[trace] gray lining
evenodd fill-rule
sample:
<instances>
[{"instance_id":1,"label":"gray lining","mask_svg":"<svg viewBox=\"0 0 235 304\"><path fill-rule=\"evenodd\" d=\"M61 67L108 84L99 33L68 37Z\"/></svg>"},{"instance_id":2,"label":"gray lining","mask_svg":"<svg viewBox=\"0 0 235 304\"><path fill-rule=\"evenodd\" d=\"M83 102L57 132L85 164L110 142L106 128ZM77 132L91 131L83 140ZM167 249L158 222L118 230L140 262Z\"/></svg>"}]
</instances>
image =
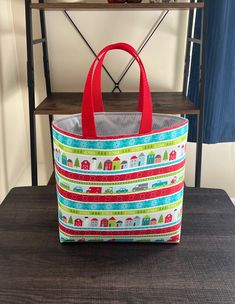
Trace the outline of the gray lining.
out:
<instances>
[{"instance_id":1,"label":"gray lining","mask_svg":"<svg viewBox=\"0 0 235 304\"><path fill-rule=\"evenodd\" d=\"M124 135L137 134L139 130L140 122L141 117L142 113L136 112L105 112L101 113L95 113L96 127L98 136L117 136ZM82 135L81 122L81 114L77 114L72 116L68 116L54 121L54 125L63 130L77 135ZM179 125L185 122L186 119L179 117L171 115L159 114L153 113L153 131L159 130Z\"/></svg>"}]
</instances>

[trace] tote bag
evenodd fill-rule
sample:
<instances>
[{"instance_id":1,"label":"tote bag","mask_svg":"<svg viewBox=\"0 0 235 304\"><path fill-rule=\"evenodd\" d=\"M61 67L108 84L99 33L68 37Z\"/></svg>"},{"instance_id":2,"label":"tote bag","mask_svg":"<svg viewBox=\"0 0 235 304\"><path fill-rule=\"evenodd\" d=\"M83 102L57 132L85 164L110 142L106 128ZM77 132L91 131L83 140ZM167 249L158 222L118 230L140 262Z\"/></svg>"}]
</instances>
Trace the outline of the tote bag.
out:
<instances>
[{"instance_id":1,"label":"tote bag","mask_svg":"<svg viewBox=\"0 0 235 304\"><path fill-rule=\"evenodd\" d=\"M124 43L116 43L106 47L98 54L89 71L84 90L81 113L54 121L52 125L53 131L55 169L57 188L59 233L61 242L82 241L116 241L129 242L133 241L148 242L179 242L181 229L185 160L185 151L188 129L188 123L186 119L174 116L152 113L152 100L143 64L134 48ZM103 61L108 51L116 49L126 51L134 57L140 68L140 80L138 104L138 112L104 112L101 90L101 73Z\"/></svg>"}]
</instances>

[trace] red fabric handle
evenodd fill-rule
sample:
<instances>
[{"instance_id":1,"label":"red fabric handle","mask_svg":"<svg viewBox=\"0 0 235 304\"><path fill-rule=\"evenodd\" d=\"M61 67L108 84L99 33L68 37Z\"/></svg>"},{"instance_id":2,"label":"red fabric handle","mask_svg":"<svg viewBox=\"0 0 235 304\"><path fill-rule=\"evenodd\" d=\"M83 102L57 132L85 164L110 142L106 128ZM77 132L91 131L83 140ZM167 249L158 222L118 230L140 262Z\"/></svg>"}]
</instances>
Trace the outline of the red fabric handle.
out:
<instances>
[{"instance_id":1,"label":"red fabric handle","mask_svg":"<svg viewBox=\"0 0 235 304\"><path fill-rule=\"evenodd\" d=\"M102 65L104 59L102 59L102 63L101 62L101 58L95 69L93 77L93 95L94 111L97 112L103 112L104 110L102 97L101 86L101 81ZM140 112L142 112L143 104L143 88L142 73L140 73L139 95L138 110ZM117 46L126 48L127 46L127 45L123 43L119 43L114 46L115 45L110 45L104 48L98 55L98 58L101 54L103 58L105 56L109 50L117 49ZM128 47L129 48L125 50L132 55L138 63L138 64L143 66L141 59L139 58L138 54L132 46L128 45Z\"/></svg>"},{"instance_id":2,"label":"red fabric handle","mask_svg":"<svg viewBox=\"0 0 235 304\"><path fill-rule=\"evenodd\" d=\"M85 85L82 103L82 125L83 137L88 138L97 138L96 128L95 123L94 111L101 112L103 111L103 107L101 91L100 77L102 68L102 64L106 54L110 50L117 49L126 51L132 55L137 61L140 67L140 75L141 73L140 82L139 109L142 113L142 116L140 125L139 134L143 134L148 133L152 131L152 100L144 67L137 53L134 48L127 44L123 43L116 43L118 44L113 44L106 47L100 52L92 64L88 74L87 79ZM94 76L93 73L96 62L99 61L95 70ZM102 55L101 59L99 57Z\"/></svg>"}]
</instances>

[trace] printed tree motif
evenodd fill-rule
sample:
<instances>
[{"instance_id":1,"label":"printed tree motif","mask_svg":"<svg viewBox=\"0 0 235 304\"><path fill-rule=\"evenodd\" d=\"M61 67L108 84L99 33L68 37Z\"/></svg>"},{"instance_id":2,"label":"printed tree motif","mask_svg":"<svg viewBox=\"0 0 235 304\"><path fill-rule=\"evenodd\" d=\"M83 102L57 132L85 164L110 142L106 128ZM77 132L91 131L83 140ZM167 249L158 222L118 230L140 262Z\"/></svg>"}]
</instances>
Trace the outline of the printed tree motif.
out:
<instances>
[{"instance_id":1,"label":"printed tree motif","mask_svg":"<svg viewBox=\"0 0 235 304\"><path fill-rule=\"evenodd\" d=\"M180 210L178 213L178 218L180 218L181 217Z\"/></svg>"},{"instance_id":2,"label":"printed tree motif","mask_svg":"<svg viewBox=\"0 0 235 304\"><path fill-rule=\"evenodd\" d=\"M79 168L80 167L80 163L78 158L76 158L74 165L74 167Z\"/></svg>"},{"instance_id":3,"label":"printed tree motif","mask_svg":"<svg viewBox=\"0 0 235 304\"><path fill-rule=\"evenodd\" d=\"M102 170L102 162L100 162L98 166L98 170Z\"/></svg>"},{"instance_id":4,"label":"printed tree motif","mask_svg":"<svg viewBox=\"0 0 235 304\"><path fill-rule=\"evenodd\" d=\"M73 221L72 216L70 216L68 222L69 224L73 224Z\"/></svg>"},{"instance_id":5,"label":"printed tree motif","mask_svg":"<svg viewBox=\"0 0 235 304\"><path fill-rule=\"evenodd\" d=\"M163 215L161 215L158 221L158 223L163 223Z\"/></svg>"},{"instance_id":6,"label":"printed tree motif","mask_svg":"<svg viewBox=\"0 0 235 304\"><path fill-rule=\"evenodd\" d=\"M163 157L164 162L165 161L168 160L168 153L169 152L165 151Z\"/></svg>"}]
</instances>

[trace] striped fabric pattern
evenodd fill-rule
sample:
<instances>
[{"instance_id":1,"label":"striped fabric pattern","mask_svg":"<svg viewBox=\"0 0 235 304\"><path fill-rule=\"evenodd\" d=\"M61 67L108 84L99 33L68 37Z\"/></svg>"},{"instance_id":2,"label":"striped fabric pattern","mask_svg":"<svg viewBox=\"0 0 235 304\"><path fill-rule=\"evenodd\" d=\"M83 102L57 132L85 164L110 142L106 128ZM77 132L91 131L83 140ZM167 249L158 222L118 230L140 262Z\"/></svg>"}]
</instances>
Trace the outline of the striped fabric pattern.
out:
<instances>
[{"instance_id":1,"label":"striped fabric pattern","mask_svg":"<svg viewBox=\"0 0 235 304\"><path fill-rule=\"evenodd\" d=\"M188 123L185 119L185 122L165 130L154 131L147 135L136 135L119 138L90 140L65 132L53 123L54 154L58 204L59 235L61 242L84 241L118 241L127 242L131 241L152 242L179 242L180 238L184 184L185 157L188 128Z\"/></svg>"}]
</instances>

